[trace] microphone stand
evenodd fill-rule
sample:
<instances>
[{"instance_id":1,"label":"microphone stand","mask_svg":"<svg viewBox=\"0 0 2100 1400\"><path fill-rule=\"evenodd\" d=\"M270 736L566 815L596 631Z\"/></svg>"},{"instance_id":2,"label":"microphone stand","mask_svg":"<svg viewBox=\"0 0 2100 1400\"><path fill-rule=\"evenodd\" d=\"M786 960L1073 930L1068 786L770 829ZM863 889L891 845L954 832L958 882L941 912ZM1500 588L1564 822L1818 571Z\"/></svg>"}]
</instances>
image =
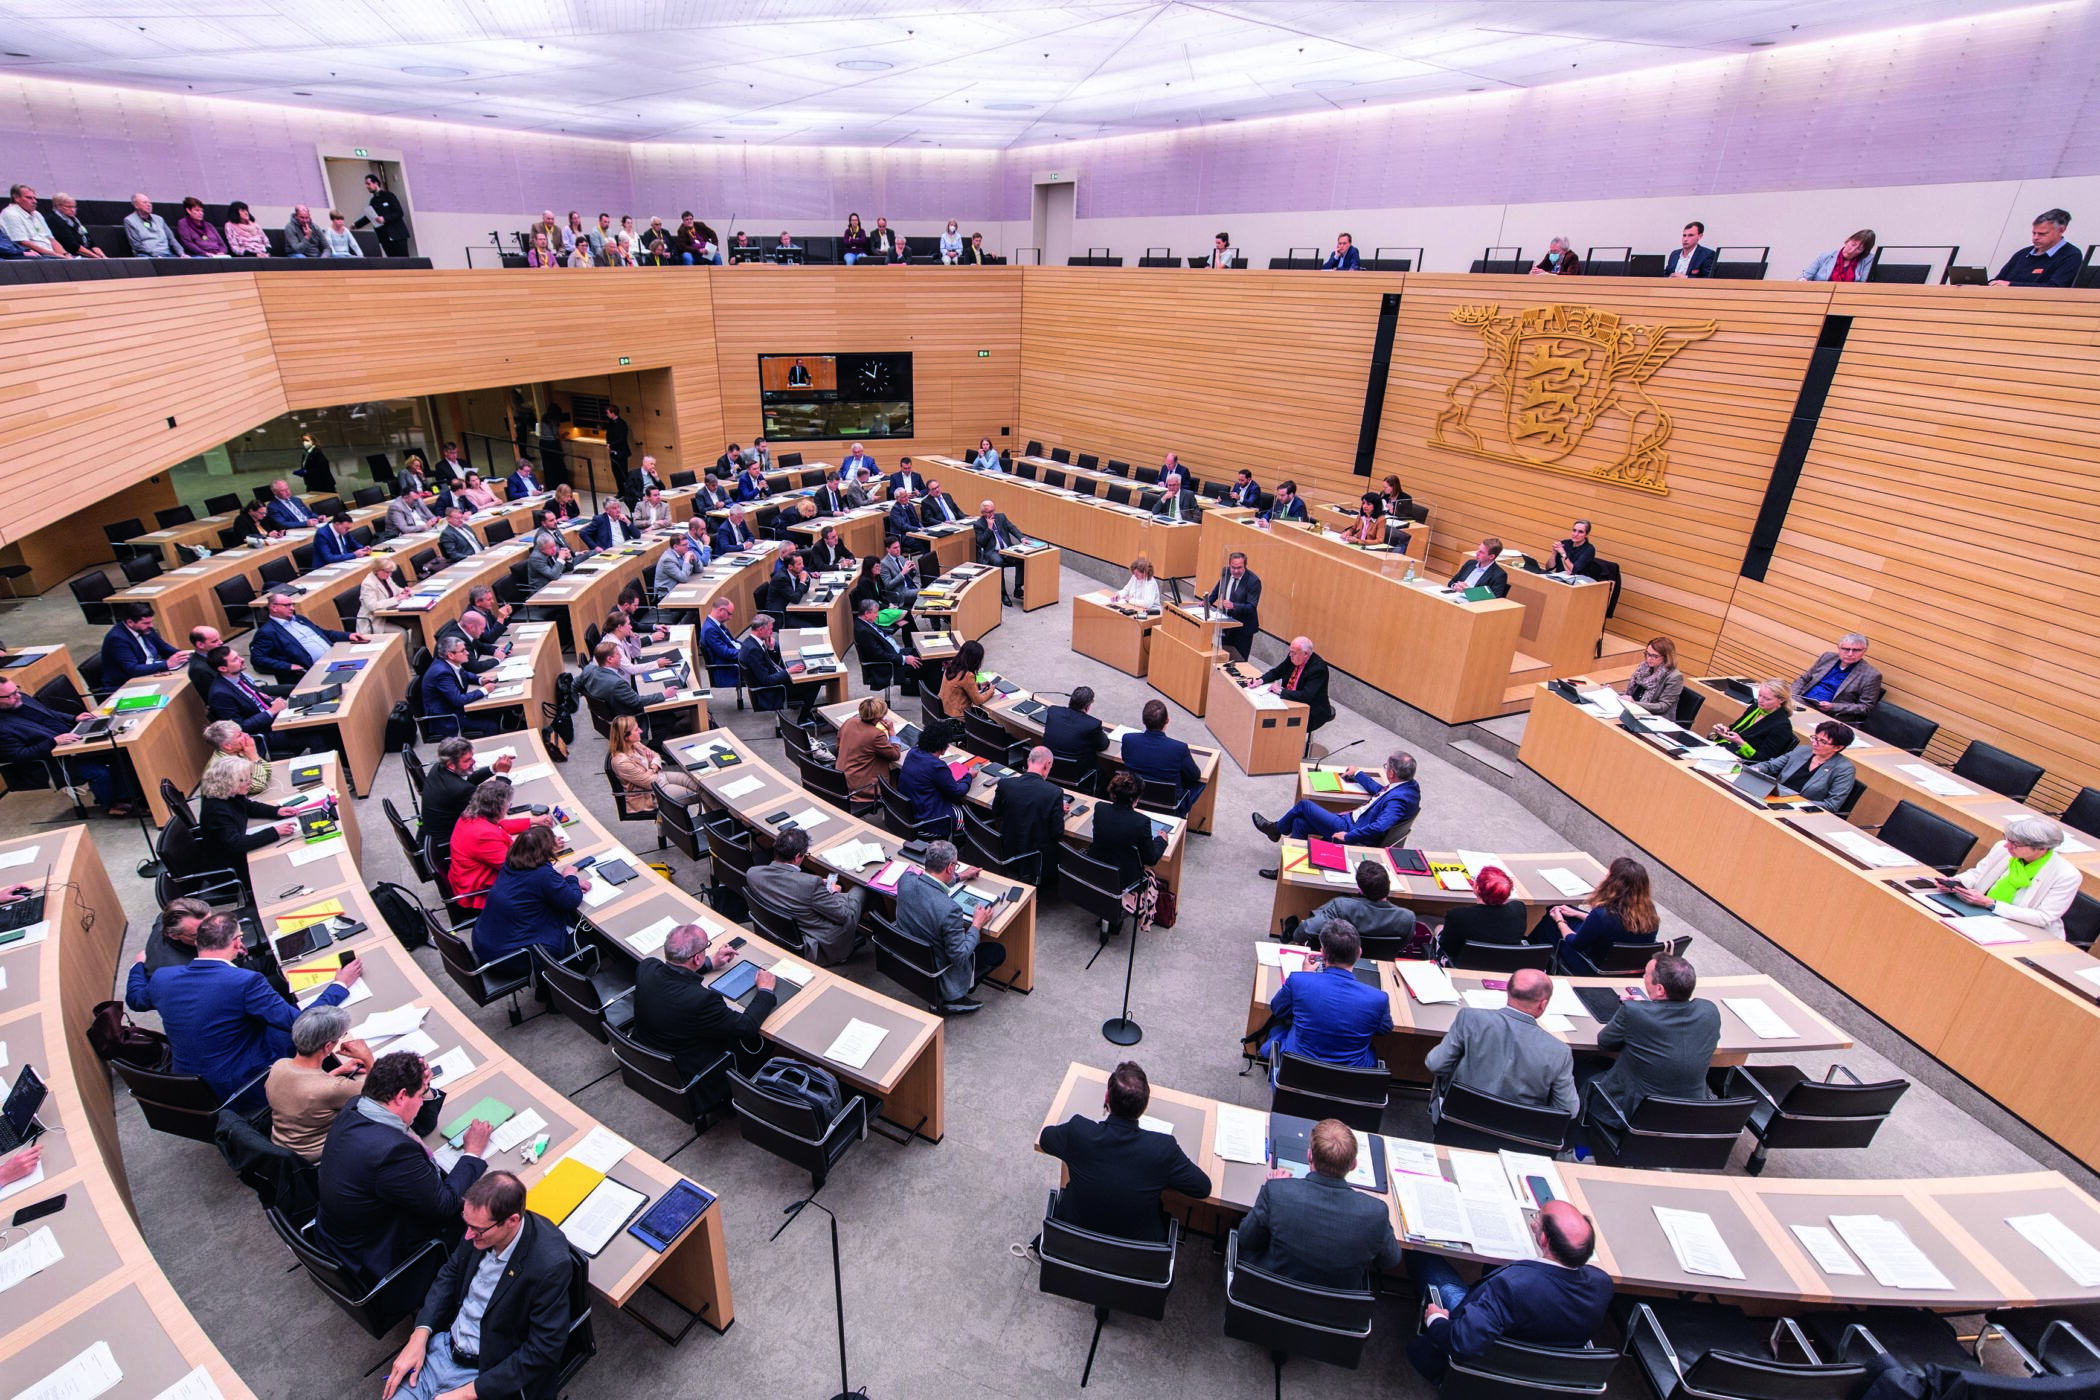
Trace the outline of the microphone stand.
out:
<instances>
[{"instance_id":1,"label":"microphone stand","mask_svg":"<svg viewBox=\"0 0 2100 1400\"><path fill-rule=\"evenodd\" d=\"M815 1207L829 1217L832 1257L834 1268L834 1285L840 1368L840 1390L831 1400L853 1400L858 1396L865 1400L865 1388L858 1390L850 1388L847 1373L846 1337L843 1309L842 1269L837 1216L811 1196L785 1207L784 1212L789 1218L775 1233L774 1240L792 1223L804 1207Z\"/></svg>"},{"instance_id":2,"label":"microphone stand","mask_svg":"<svg viewBox=\"0 0 2100 1400\"><path fill-rule=\"evenodd\" d=\"M1361 744L1365 741L1360 738L1323 755L1322 760L1316 762L1314 766L1315 771L1322 771L1324 763L1336 755Z\"/></svg>"},{"instance_id":3,"label":"microphone stand","mask_svg":"<svg viewBox=\"0 0 2100 1400\"><path fill-rule=\"evenodd\" d=\"M1103 1022L1102 1034L1111 1043L1126 1047L1138 1043L1142 1037L1141 1027L1129 1015L1129 1003L1132 978L1134 971L1135 951L1140 929L1138 918L1133 913L1130 942L1126 966L1126 976L1121 1015Z\"/></svg>"}]
</instances>

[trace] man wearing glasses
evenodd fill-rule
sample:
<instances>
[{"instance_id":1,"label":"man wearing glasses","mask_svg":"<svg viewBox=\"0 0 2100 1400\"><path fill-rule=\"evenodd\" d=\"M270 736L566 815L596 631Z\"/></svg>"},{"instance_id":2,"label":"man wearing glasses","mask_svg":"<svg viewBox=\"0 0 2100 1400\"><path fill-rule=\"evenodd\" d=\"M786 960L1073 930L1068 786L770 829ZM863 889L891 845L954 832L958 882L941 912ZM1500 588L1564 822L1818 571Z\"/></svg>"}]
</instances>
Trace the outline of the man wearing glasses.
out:
<instances>
[{"instance_id":1,"label":"man wearing glasses","mask_svg":"<svg viewBox=\"0 0 2100 1400\"><path fill-rule=\"evenodd\" d=\"M398 1051L381 1056L368 1072L361 1096L343 1109L328 1132L319 1164L318 1234L334 1254L360 1274L365 1285L375 1284L431 1242L443 1243L454 1237L465 1191L487 1170L484 1158L493 1127L476 1119L464 1132L461 1157L448 1169L440 1169L418 1132L418 1120L433 1096L430 1067L414 1052ZM390 1305L406 1309L413 1299L388 1300ZM421 1126L426 1133L435 1123L427 1120Z\"/></svg>"}]
</instances>

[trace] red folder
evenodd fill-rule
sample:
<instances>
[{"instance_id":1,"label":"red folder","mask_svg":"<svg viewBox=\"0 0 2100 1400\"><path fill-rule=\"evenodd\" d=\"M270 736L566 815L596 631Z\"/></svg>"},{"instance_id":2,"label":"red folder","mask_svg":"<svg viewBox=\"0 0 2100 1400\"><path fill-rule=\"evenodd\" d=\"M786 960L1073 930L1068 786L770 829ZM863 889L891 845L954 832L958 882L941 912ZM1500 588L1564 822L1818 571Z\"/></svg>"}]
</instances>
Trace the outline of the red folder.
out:
<instances>
[{"instance_id":1,"label":"red folder","mask_svg":"<svg viewBox=\"0 0 2100 1400\"><path fill-rule=\"evenodd\" d=\"M1309 842L1309 863L1314 869L1340 871L1348 869L1345 850L1341 844L1313 837Z\"/></svg>"}]
</instances>

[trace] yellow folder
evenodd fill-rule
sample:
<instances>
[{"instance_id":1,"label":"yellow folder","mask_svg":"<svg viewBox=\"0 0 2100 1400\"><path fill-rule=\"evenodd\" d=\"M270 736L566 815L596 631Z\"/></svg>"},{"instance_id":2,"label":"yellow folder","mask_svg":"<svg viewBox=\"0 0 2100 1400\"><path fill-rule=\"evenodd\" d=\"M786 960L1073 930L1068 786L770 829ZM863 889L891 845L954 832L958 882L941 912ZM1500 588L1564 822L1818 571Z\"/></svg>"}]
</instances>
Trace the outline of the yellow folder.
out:
<instances>
[{"instance_id":1,"label":"yellow folder","mask_svg":"<svg viewBox=\"0 0 2100 1400\"><path fill-rule=\"evenodd\" d=\"M572 1158L566 1157L554 1164L543 1178L528 1189L527 1208L558 1225L604 1180L604 1174Z\"/></svg>"}]
</instances>

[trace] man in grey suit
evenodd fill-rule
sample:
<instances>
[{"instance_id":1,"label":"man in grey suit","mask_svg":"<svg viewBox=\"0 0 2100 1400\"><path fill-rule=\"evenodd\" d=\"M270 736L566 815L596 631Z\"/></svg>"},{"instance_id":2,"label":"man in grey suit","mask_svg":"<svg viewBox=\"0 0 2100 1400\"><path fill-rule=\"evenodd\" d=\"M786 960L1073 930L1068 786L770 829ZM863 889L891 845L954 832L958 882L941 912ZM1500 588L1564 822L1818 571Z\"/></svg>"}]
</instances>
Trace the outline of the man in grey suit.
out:
<instances>
[{"instance_id":1,"label":"man in grey suit","mask_svg":"<svg viewBox=\"0 0 2100 1400\"><path fill-rule=\"evenodd\" d=\"M819 965L832 966L845 962L853 951L866 895L864 887L841 891L836 876L826 879L802 869L801 863L811 846L807 833L790 827L776 835L771 863L752 866L747 875L749 897L754 904L791 922L804 933Z\"/></svg>"},{"instance_id":2,"label":"man in grey suit","mask_svg":"<svg viewBox=\"0 0 2100 1400\"><path fill-rule=\"evenodd\" d=\"M1195 521L1201 518L1202 512L1199 498L1195 492L1186 488L1180 474L1169 474L1160 483L1161 496L1154 508L1154 515L1163 519L1181 521Z\"/></svg>"},{"instance_id":3,"label":"man in grey suit","mask_svg":"<svg viewBox=\"0 0 2100 1400\"><path fill-rule=\"evenodd\" d=\"M1387 1211L1379 1199L1357 1191L1344 1180L1357 1163L1356 1135L1338 1119L1325 1119L1315 1125L1309 1139L1310 1175L1295 1179L1287 1169L1273 1168L1238 1231L1240 1259L1249 1265L1312 1286L1352 1291L1366 1288L1369 1267L1392 1268L1403 1257Z\"/></svg>"},{"instance_id":4,"label":"man in grey suit","mask_svg":"<svg viewBox=\"0 0 2100 1400\"><path fill-rule=\"evenodd\" d=\"M1006 949L997 942L983 942L980 931L990 922L993 906L983 905L967 916L951 895L959 881L956 875L958 851L950 841L932 841L923 862L923 871L908 871L897 884L897 925L902 931L933 946L936 956L950 964L940 981L941 1014L963 1014L980 1010L982 1004L967 997L977 980L1006 961Z\"/></svg>"},{"instance_id":5,"label":"man in grey suit","mask_svg":"<svg viewBox=\"0 0 2100 1400\"><path fill-rule=\"evenodd\" d=\"M892 606L907 610L912 608L918 594L918 560L905 553L902 538L893 536L886 542L885 553L878 565L878 576L884 600Z\"/></svg>"},{"instance_id":6,"label":"man in grey suit","mask_svg":"<svg viewBox=\"0 0 2100 1400\"><path fill-rule=\"evenodd\" d=\"M541 588L561 578L575 563L572 552L561 544L558 534L546 533L539 537L537 545L527 560L527 592L536 592Z\"/></svg>"},{"instance_id":7,"label":"man in grey suit","mask_svg":"<svg viewBox=\"0 0 2100 1400\"><path fill-rule=\"evenodd\" d=\"M1883 694L1883 678L1879 670L1865 660L1869 639L1861 633L1849 633L1840 638L1836 650L1824 653L1793 682L1792 700L1805 707L1820 710L1833 717L1855 723L1871 714Z\"/></svg>"},{"instance_id":8,"label":"man in grey suit","mask_svg":"<svg viewBox=\"0 0 2100 1400\"><path fill-rule=\"evenodd\" d=\"M1438 1081L1431 1105L1433 1121L1439 1114L1443 1089L1451 1083L1512 1103L1574 1115L1577 1105L1570 1048L1539 1026L1538 1020L1551 996L1552 978L1537 969L1520 969L1510 977L1506 1006L1492 1010L1470 1007L1460 1009L1448 1034L1426 1057L1425 1065Z\"/></svg>"},{"instance_id":9,"label":"man in grey suit","mask_svg":"<svg viewBox=\"0 0 2100 1400\"><path fill-rule=\"evenodd\" d=\"M1662 953L1649 961L1642 977L1648 1001L1626 1001L1598 1033L1599 1048L1619 1050L1617 1058L1583 1086L1595 1117L1620 1127L1647 1096L1703 1100L1712 1097L1705 1076L1721 1035L1722 1019L1718 1007L1711 1001L1693 999L1697 978L1692 964L1680 957Z\"/></svg>"},{"instance_id":10,"label":"man in grey suit","mask_svg":"<svg viewBox=\"0 0 2100 1400\"><path fill-rule=\"evenodd\" d=\"M1333 898L1299 925L1294 918L1285 918L1283 941L1320 946L1320 933L1331 920L1339 919L1354 927L1360 939L1370 936L1391 940L1412 941L1417 930L1414 912L1389 903L1391 881L1384 864L1367 859L1358 864L1355 875L1358 894ZM1379 957L1391 956L1381 951Z\"/></svg>"}]
</instances>

